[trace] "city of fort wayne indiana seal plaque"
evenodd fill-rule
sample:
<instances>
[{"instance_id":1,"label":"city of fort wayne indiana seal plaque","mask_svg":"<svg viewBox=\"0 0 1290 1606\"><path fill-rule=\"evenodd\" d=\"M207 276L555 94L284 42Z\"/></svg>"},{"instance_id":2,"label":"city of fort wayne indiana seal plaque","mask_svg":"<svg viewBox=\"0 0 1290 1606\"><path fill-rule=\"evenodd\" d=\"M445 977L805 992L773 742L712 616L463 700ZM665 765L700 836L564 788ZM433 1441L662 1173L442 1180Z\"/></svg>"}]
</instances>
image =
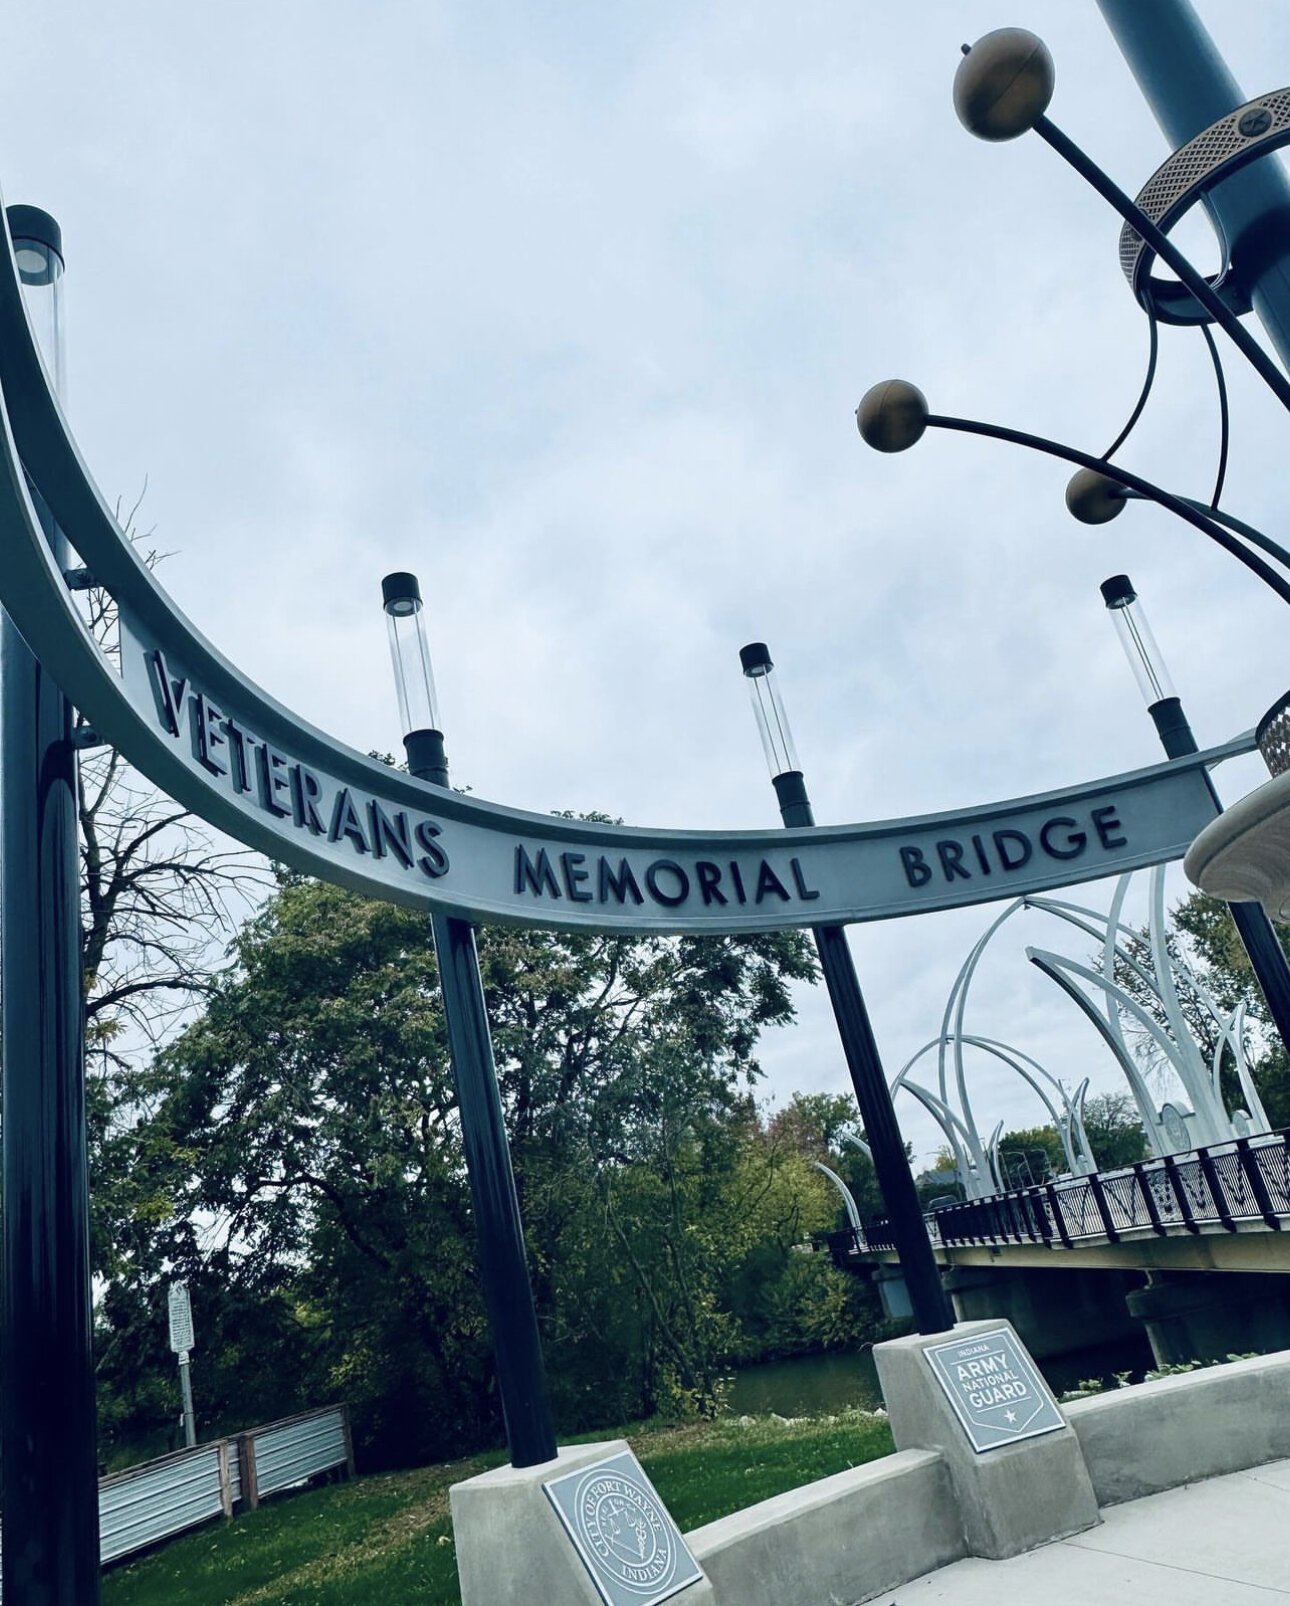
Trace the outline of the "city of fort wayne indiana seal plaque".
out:
<instances>
[{"instance_id":1,"label":"city of fort wayne indiana seal plaque","mask_svg":"<svg viewBox=\"0 0 1290 1606\"><path fill-rule=\"evenodd\" d=\"M982 1452L1060 1429L1066 1424L1052 1395L1030 1357L1010 1330L1003 1328L927 1347L924 1353L976 1452Z\"/></svg>"},{"instance_id":2,"label":"city of fort wayne indiana seal plaque","mask_svg":"<svg viewBox=\"0 0 1290 1606\"><path fill-rule=\"evenodd\" d=\"M574 1544L606 1606L649 1606L673 1596L705 1576L632 1451L626 1451L544 1483L543 1487Z\"/></svg>"}]
</instances>

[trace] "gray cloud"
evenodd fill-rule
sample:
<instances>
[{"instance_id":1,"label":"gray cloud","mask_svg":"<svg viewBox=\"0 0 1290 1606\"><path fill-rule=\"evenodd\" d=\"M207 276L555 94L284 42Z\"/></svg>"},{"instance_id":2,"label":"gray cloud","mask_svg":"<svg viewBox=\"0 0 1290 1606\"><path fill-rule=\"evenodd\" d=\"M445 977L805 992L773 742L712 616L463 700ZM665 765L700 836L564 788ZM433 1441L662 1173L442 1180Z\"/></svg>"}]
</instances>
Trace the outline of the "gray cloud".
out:
<instances>
[{"instance_id":1,"label":"gray cloud","mask_svg":"<svg viewBox=\"0 0 1290 1606\"><path fill-rule=\"evenodd\" d=\"M1066 518L1061 467L982 442L931 438L909 457L878 459L858 442L850 412L870 381L900 372L919 381L938 408L1015 422L1097 449L1119 428L1141 378L1144 329L1115 265L1116 220L1036 141L987 148L958 128L948 98L960 40L1013 21L1043 33L1059 62L1055 116L1132 190L1166 150L1093 5L967 3L647 6L276 3L199 8L52 0L8 20L0 153L6 196L54 209L68 238L73 422L102 486L131 500L145 479L167 585L204 631L286 702L361 748L398 740L375 588L387 568L416 567L427 589L455 773L482 794L534 808L602 808L640 823L749 826L775 817L734 654L752 636L772 643L822 820L891 816L1029 792L1154 760L1154 739L1102 615L1097 581L1128 567L1147 603L1203 741L1252 724L1287 681L1276 602L1200 538L1141 508L1100 532ZM935 1030L947 986L985 911L856 930L853 940L891 1069ZM1216 449L1212 391L1197 338L1167 335L1156 401L1126 460L1190 492L1206 490ZM1013 1036L1064 1074L1114 1078L1092 1035L1028 976L1017 946L980 992L981 1028ZM1277 412L1256 383L1234 370L1231 506L1277 526ZM1287 76L1290 15L1267 3L1207 1L1201 10L1251 93ZM846 1085L825 1003L805 997L801 1025L766 1045L774 1091ZM998 1113L1027 1120L1030 1109L1001 1084Z\"/></svg>"}]
</instances>

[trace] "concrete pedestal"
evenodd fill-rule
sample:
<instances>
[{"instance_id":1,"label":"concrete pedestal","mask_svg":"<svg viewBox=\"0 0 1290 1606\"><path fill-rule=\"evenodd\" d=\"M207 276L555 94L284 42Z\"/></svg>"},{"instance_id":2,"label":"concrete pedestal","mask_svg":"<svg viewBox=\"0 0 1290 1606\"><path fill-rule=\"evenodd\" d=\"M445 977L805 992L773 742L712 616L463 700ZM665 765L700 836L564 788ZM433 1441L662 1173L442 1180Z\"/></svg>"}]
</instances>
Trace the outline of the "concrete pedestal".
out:
<instances>
[{"instance_id":1,"label":"concrete pedestal","mask_svg":"<svg viewBox=\"0 0 1290 1606\"><path fill-rule=\"evenodd\" d=\"M463 1606L603 1606L600 1595L542 1487L545 1482L629 1449L626 1441L618 1440L561 1448L555 1460L522 1470L507 1465L453 1486L449 1493ZM704 1578L675 1596L679 1606L712 1606L712 1585Z\"/></svg>"},{"instance_id":2,"label":"concrete pedestal","mask_svg":"<svg viewBox=\"0 0 1290 1606\"><path fill-rule=\"evenodd\" d=\"M958 1323L951 1333L911 1336L876 1345L874 1352L884 1398L897 1448L935 1450L943 1455L951 1477L969 1549L977 1556L999 1560L1096 1525L1100 1520L1096 1499L1076 1435L1070 1426L982 1452L974 1450L924 1352L933 1345L1007 1329L1012 1343L1019 1343L1007 1322Z\"/></svg>"}]
</instances>

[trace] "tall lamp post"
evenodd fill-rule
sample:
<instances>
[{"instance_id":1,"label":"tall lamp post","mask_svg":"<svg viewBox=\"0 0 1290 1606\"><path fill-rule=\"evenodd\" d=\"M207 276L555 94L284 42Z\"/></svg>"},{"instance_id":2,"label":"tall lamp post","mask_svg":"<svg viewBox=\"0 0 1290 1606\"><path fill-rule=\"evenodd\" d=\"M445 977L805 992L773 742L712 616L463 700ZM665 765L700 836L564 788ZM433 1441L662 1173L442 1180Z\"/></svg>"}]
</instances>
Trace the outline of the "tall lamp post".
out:
<instances>
[{"instance_id":1,"label":"tall lamp post","mask_svg":"<svg viewBox=\"0 0 1290 1606\"><path fill-rule=\"evenodd\" d=\"M1197 753L1198 745L1130 579L1122 574L1109 577L1099 588L1167 756L1171 759ZM1290 968L1271 922L1260 903L1231 902L1228 907L1283 1044L1290 1050ZM1207 779L1218 815L1223 807L1207 773Z\"/></svg>"},{"instance_id":2,"label":"tall lamp post","mask_svg":"<svg viewBox=\"0 0 1290 1606\"><path fill-rule=\"evenodd\" d=\"M480 1274L489 1320L512 1464L520 1469L555 1459L557 1453L543 1360L473 928L456 916L434 913L432 923L448 1038L476 1224ZM414 574L400 571L383 577L382 593L409 772L432 785L448 788L449 775L419 584Z\"/></svg>"},{"instance_id":3,"label":"tall lamp post","mask_svg":"<svg viewBox=\"0 0 1290 1606\"><path fill-rule=\"evenodd\" d=\"M18 1606L92 1606L99 1598L99 1545L88 1199L77 784L72 707L6 616L0 618L0 812L3 816L0 968L3 1050L3 1310L0 1320L0 1490L4 1598ZM27 307L53 385L62 389L62 233L54 219L36 207L14 206L6 212ZM32 495L57 566L68 568L69 547L42 500Z\"/></svg>"},{"instance_id":4,"label":"tall lamp post","mask_svg":"<svg viewBox=\"0 0 1290 1606\"><path fill-rule=\"evenodd\" d=\"M813 927L813 935L834 1013L917 1327L924 1334L952 1329L955 1319L937 1268L877 1045L843 925ZM757 641L740 649L740 658L784 826L812 827L816 824L767 646Z\"/></svg>"}]
</instances>

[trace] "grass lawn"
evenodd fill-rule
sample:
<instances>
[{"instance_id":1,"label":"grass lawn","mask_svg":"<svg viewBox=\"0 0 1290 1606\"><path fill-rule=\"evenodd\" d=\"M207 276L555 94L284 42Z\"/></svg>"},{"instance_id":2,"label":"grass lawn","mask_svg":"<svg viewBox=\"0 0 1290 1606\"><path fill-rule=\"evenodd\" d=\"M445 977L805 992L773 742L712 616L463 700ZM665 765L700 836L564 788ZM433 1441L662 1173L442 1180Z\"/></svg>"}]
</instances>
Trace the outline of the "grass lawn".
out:
<instances>
[{"instance_id":1,"label":"grass lawn","mask_svg":"<svg viewBox=\"0 0 1290 1606\"><path fill-rule=\"evenodd\" d=\"M104 1606L404 1606L456 1606L459 1598L448 1508L449 1485L504 1460L501 1452L464 1461L337 1484L282 1498L226 1523L204 1528L135 1563L119 1567L104 1577ZM858 1411L788 1422L776 1417L741 1418L671 1429L644 1427L586 1437L627 1437L683 1531L784 1491L891 1452L893 1446L885 1419Z\"/></svg>"}]
</instances>

